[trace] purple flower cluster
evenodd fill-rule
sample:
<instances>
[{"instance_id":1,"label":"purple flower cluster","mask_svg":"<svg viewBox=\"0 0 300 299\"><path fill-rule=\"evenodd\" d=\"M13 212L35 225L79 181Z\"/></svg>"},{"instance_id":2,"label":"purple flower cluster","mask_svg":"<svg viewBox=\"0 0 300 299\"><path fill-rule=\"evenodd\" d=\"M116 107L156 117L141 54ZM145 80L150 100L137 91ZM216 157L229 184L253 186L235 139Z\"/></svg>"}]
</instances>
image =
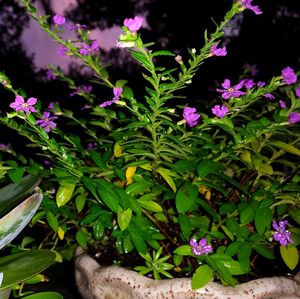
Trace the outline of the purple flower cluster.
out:
<instances>
[{"instance_id":1,"label":"purple flower cluster","mask_svg":"<svg viewBox=\"0 0 300 299\"><path fill-rule=\"evenodd\" d=\"M274 220L272 224L272 226L275 230L274 234L273 236L274 240L279 242L281 246L287 246L287 244L291 243L295 243L294 242L291 238L291 234L286 228L287 223L288 225L288 221L286 220L282 220L277 224L278 223Z\"/></svg>"},{"instance_id":2,"label":"purple flower cluster","mask_svg":"<svg viewBox=\"0 0 300 299\"><path fill-rule=\"evenodd\" d=\"M55 25L59 25L59 26L63 25L66 21L65 17L64 17L60 15L56 15L53 17L53 21Z\"/></svg>"},{"instance_id":3,"label":"purple flower cluster","mask_svg":"<svg viewBox=\"0 0 300 299\"><path fill-rule=\"evenodd\" d=\"M297 76L294 71L293 69L288 66L289 67L287 67L283 69L281 74L285 83L288 85L290 85L296 82L297 80Z\"/></svg>"},{"instance_id":4,"label":"purple flower cluster","mask_svg":"<svg viewBox=\"0 0 300 299\"><path fill-rule=\"evenodd\" d=\"M213 114L220 118L224 118L229 111L228 107L224 104L222 106L218 105L215 105L211 110Z\"/></svg>"},{"instance_id":5,"label":"purple flower cluster","mask_svg":"<svg viewBox=\"0 0 300 299\"><path fill-rule=\"evenodd\" d=\"M187 124L191 127L196 126L199 122L200 118L200 114L196 112L196 108L190 107L185 107L183 113L183 117Z\"/></svg>"},{"instance_id":6,"label":"purple flower cluster","mask_svg":"<svg viewBox=\"0 0 300 299\"><path fill-rule=\"evenodd\" d=\"M219 92L222 92L222 98L227 100L228 99L231 97L236 98L241 97L239 96L244 95L247 93L239 90L244 86L244 82L243 80L238 83L237 85L233 86L231 86L231 83L229 79L225 79L223 83L220 85L225 89L215 89Z\"/></svg>"},{"instance_id":7,"label":"purple flower cluster","mask_svg":"<svg viewBox=\"0 0 300 299\"><path fill-rule=\"evenodd\" d=\"M89 94L92 92L92 86L88 85L88 86L83 85L78 87L77 87L75 91L73 91L70 95L70 97L72 97L80 93Z\"/></svg>"},{"instance_id":8,"label":"purple flower cluster","mask_svg":"<svg viewBox=\"0 0 300 299\"><path fill-rule=\"evenodd\" d=\"M14 102L10 104L10 107L14 109L16 111L24 111L27 115L31 112L36 112L36 110L33 106L37 103L37 99L32 97L30 97L26 103L24 99L22 96L18 95L17 95Z\"/></svg>"},{"instance_id":9,"label":"purple flower cluster","mask_svg":"<svg viewBox=\"0 0 300 299\"><path fill-rule=\"evenodd\" d=\"M143 17L139 16L135 16L132 20L132 18L127 18L125 19L123 24L128 28L130 32L134 34L135 33L140 29L142 25L144 20Z\"/></svg>"},{"instance_id":10,"label":"purple flower cluster","mask_svg":"<svg viewBox=\"0 0 300 299\"><path fill-rule=\"evenodd\" d=\"M123 88L122 87L116 88L118 87L113 87L113 92L114 96L112 100L106 101L99 105L99 106L103 108L111 105L114 103L118 102L120 98L123 91Z\"/></svg>"},{"instance_id":11,"label":"purple flower cluster","mask_svg":"<svg viewBox=\"0 0 300 299\"><path fill-rule=\"evenodd\" d=\"M261 9L257 6L254 6L251 4L253 0L241 0L241 3L244 9L249 9L253 11L256 15L262 14L262 13Z\"/></svg>"},{"instance_id":12,"label":"purple flower cluster","mask_svg":"<svg viewBox=\"0 0 300 299\"><path fill-rule=\"evenodd\" d=\"M26 113L27 115L32 112L33 113L37 111L34 107L34 106L37 102L37 98L30 97L26 103L24 99L21 95L17 95L14 102L11 103L10 106L12 108L16 111L22 111ZM49 132L56 127L56 123L52 121L58 118L55 116L50 116L50 112L44 112L41 120L37 120L36 123L38 125L42 128L47 132Z\"/></svg>"},{"instance_id":13,"label":"purple flower cluster","mask_svg":"<svg viewBox=\"0 0 300 299\"><path fill-rule=\"evenodd\" d=\"M300 113L296 112L291 112L288 117L288 123L290 124L294 124L300 122Z\"/></svg>"},{"instance_id":14,"label":"purple flower cluster","mask_svg":"<svg viewBox=\"0 0 300 299\"><path fill-rule=\"evenodd\" d=\"M218 44L213 44L215 45L211 46L210 50L210 54L216 56L225 56L227 55L227 51L225 46L220 48L217 48Z\"/></svg>"},{"instance_id":15,"label":"purple flower cluster","mask_svg":"<svg viewBox=\"0 0 300 299\"><path fill-rule=\"evenodd\" d=\"M98 41L94 41L91 45L89 45L85 43L82 44L82 47L79 51L80 54L84 56L90 55L98 52L99 50L99 46L97 42Z\"/></svg>"},{"instance_id":16,"label":"purple flower cluster","mask_svg":"<svg viewBox=\"0 0 300 299\"><path fill-rule=\"evenodd\" d=\"M68 48L64 46L60 46L57 51L57 54L60 56L66 56L69 50Z\"/></svg>"},{"instance_id":17,"label":"purple flower cluster","mask_svg":"<svg viewBox=\"0 0 300 299\"><path fill-rule=\"evenodd\" d=\"M47 132L50 132L51 130L56 128L56 123L52 121L58 118L55 116L50 116L50 112L46 112L48 111L44 112L41 120L37 120L36 123L38 125Z\"/></svg>"},{"instance_id":18,"label":"purple flower cluster","mask_svg":"<svg viewBox=\"0 0 300 299\"><path fill-rule=\"evenodd\" d=\"M213 251L213 249L211 245L207 244L207 242L206 238L202 238L198 243L196 239L191 239L189 242L189 243L192 247L192 253L195 255L199 256L204 254L206 255L212 251Z\"/></svg>"}]
</instances>

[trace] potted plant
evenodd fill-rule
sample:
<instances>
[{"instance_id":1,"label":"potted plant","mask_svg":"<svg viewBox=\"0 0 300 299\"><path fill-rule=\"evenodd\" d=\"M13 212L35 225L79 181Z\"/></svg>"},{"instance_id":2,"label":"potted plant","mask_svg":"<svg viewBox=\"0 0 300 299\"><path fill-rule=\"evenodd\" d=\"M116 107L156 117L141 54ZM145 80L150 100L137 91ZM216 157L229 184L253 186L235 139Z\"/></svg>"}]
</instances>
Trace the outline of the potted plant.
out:
<instances>
[{"instance_id":1,"label":"potted plant","mask_svg":"<svg viewBox=\"0 0 300 299\"><path fill-rule=\"evenodd\" d=\"M31 169L44 172L43 187L46 197L34 222L48 224L51 238L42 242L41 247L53 247L62 258L72 259L78 244L83 251L98 260L100 265L78 249L76 261L76 273L79 289L85 298L115 298L114 288L124 290L123 298L164 298L170 290L179 298L204 298L212 294L219 299L226 295L239 298L248 292L252 298L262 298L267 294L271 296L299 296L297 279L277 278L249 281L265 275L264 267L269 267L269 274L275 272L296 274L298 262L299 225L299 155L300 90L297 75L289 65L266 83L250 77L247 71L232 82L227 78L215 89L217 100L213 105L206 104L201 108L182 97L182 90L191 84L202 63L207 59L227 55L226 47L221 45L223 31L233 17L247 9L257 14L262 13L259 7L246 0L236 1L213 33L204 35L204 46L200 49L189 49L187 59L165 50L155 50L155 43L144 43L139 32L143 22L140 16L126 19L117 46L128 51L143 69L142 74L145 80L145 95L136 94L131 84L125 80L112 81L100 59L98 42L91 40L85 25L67 25L78 32L79 39L73 42L60 37L61 30L67 23L63 16L40 16L30 0L20 0L26 10L52 38L61 45L61 55L71 55L78 58L96 74L94 81L113 91L110 99L92 93L92 86L79 85L57 68L50 67L48 75L66 82L76 95L86 100L86 105L78 112L63 109L63 103L52 103L47 109L37 99L14 87L9 78L3 72L0 77L3 86L14 94L7 115L0 118L1 123L25 136L47 160L47 166L31 161ZM169 68L160 63L163 58L173 62L176 66ZM285 268L282 272L278 271L278 264ZM183 289L189 292L182 296ZM128 282L130 276L135 282ZM257 285L270 290L259 289Z\"/></svg>"}]
</instances>

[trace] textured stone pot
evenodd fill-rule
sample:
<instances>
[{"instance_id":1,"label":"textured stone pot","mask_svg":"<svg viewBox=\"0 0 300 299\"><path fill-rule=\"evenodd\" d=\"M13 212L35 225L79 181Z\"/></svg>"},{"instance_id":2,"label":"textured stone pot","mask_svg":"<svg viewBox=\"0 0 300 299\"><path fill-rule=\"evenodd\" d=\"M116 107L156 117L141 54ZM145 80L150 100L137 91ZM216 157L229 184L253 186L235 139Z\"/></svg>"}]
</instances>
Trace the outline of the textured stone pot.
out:
<instances>
[{"instance_id":1,"label":"textured stone pot","mask_svg":"<svg viewBox=\"0 0 300 299\"><path fill-rule=\"evenodd\" d=\"M143 276L134 271L115 266L103 267L92 258L81 251L77 249L77 256L75 262L75 276L78 289L84 299L167 299L171 298L182 299L255 299L260 299L264 298L273 299L295 299L300 298L300 274L290 278L280 277L263 278L244 283L234 287L227 287L215 282L211 282L204 287L195 291L191 290L191 280L188 278L178 278L162 280L154 280Z\"/></svg>"}]
</instances>

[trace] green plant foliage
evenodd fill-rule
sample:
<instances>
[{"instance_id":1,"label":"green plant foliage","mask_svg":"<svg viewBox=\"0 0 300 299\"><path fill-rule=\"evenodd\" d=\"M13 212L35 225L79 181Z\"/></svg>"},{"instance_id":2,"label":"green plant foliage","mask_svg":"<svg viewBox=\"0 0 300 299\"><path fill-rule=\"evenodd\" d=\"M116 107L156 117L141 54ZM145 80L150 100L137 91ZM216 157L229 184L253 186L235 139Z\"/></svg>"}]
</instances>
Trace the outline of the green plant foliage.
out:
<instances>
[{"instance_id":1,"label":"green plant foliage","mask_svg":"<svg viewBox=\"0 0 300 299\"><path fill-rule=\"evenodd\" d=\"M43 271L53 263L55 259L55 253L47 250L31 250L14 254L4 257L0 258L0 268L3 274L3 279L2 284L0 290L11 287L30 278Z\"/></svg>"},{"instance_id":2,"label":"green plant foliage","mask_svg":"<svg viewBox=\"0 0 300 299\"><path fill-rule=\"evenodd\" d=\"M71 111L63 102L53 104L53 108L44 107L42 96L36 101L15 85L4 73L0 72L1 86L16 99L7 108L7 114L0 117L0 126L15 131L27 141L27 147L35 147L35 154L27 158L2 144L2 150L8 158L0 163L0 176L3 181L13 181L11 185L0 190L0 230L2 247L11 241L33 217L31 225L17 244L10 244L14 251L42 248L55 251L57 261L72 260L76 246L105 258L107 253L114 255L108 259L121 266L130 260L134 269L143 275L152 275L156 279L176 277L192 277L192 288L197 289L205 286L209 281L216 280L233 287L245 278L257 277L258 261L265 258L272 266L269 270L277 269L278 247L283 261L292 272L298 264L300 209L299 197L300 191L299 158L300 148L299 125L300 120L299 81L296 72L289 66L262 83L260 76L254 77L248 68L231 80L224 78L223 84L217 80L216 87L209 90L212 95L186 97L183 91L200 78L202 63L226 54L226 47L221 46L225 30L233 19L247 9L253 10L260 9L236 0L212 33L205 31L202 48L191 49L177 56L171 51L158 49L154 42L144 42L142 32L125 25L118 41L119 50L128 52L140 67L138 73L144 80L144 88L122 78L112 79L89 31L78 24L76 40L66 40L62 38L63 27L53 23L53 17L38 14L31 0L19 0L21 5L39 26L71 56L78 59L95 74L89 82L91 87L82 85L81 79L70 78L57 67L49 66L50 72L86 104L82 111L75 104ZM26 199L40 182L40 178L26 173L44 173L40 185L44 201L38 193ZM35 162L40 155L50 160L50 166ZM35 229L41 230L45 238L38 238L34 235ZM4 239L10 233L12 237Z\"/></svg>"}]
</instances>

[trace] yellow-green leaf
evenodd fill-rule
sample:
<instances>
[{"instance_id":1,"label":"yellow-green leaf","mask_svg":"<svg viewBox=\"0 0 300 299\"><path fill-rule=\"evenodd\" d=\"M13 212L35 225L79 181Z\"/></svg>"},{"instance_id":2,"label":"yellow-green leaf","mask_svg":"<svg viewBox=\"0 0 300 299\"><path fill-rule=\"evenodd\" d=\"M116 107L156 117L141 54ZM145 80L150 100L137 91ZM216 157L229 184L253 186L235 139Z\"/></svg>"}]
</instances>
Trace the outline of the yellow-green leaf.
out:
<instances>
[{"instance_id":1,"label":"yellow-green leaf","mask_svg":"<svg viewBox=\"0 0 300 299\"><path fill-rule=\"evenodd\" d=\"M252 162L251 158L251 154L250 151L246 150L242 152L241 155L241 159L246 162L251 164Z\"/></svg>"},{"instance_id":2,"label":"yellow-green leaf","mask_svg":"<svg viewBox=\"0 0 300 299\"><path fill-rule=\"evenodd\" d=\"M120 207L117 214L117 221L119 226L122 232L123 231L128 227L128 226L131 220L132 215L132 211L133 210L129 209L124 210Z\"/></svg>"},{"instance_id":3,"label":"yellow-green leaf","mask_svg":"<svg viewBox=\"0 0 300 299\"><path fill-rule=\"evenodd\" d=\"M299 260L299 256L297 248L293 246L289 246L285 247L286 246L280 246L280 253L283 260L288 267L292 270L297 266Z\"/></svg>"},{"instance_id":4,"label":"yellow-green leaf","mask_svg":"<svg viewBox=\"0 0 300 299\"><path fill-rule=\"evenodd\" d=\"M161 206L157 203L154 201L148 200L150 201L144 200L137 200L137 201L140 205L143 208L149 211L156 212L163 212L163 210Z\"/></svg>"},{"instance_id":5,"label":"yellow-green leaf","mask_svg":"<svg viewBox=\"0 0 300 299\"><path fill-rule=\"evenodd\" d=\"M157 171L164 179L172 189L175 193L177 189L175 184L171 176L172 174L173 173L169 170L162 168L158 168Z\"/></svg>"},{"instance_id":6,"label":"yellow-green leaf","mask_svg":"<svg viewBox=\"0 0 300 299\"><path fill-rule=\"evenodd\" d=\"M271 144L281 149L285 150L285 151L295 155L300 156L300 150L294 146L290 144L285 143L281 141L272 141Z\"/></svg>"},{"instance_id":7,"label":"yellow-green leaf","mask_svg":"<svg viewBox=\"0 0 300 299\"><path fill-rule=\"evenodd\" d=\"M67 183L69 184L64 184L64 186L60 186L57 192L56 197L56 202L58 207L61 207L65 205L71 199L75 188L75 184L73 184Z\"/></svg>"},{"instance_id":8,"label":"yellow-green leaf","mask_svg":"<svg viewBox=\"0 0 300 299\"><path fill-rule=\"evenodd\" d=\"M119 143L116 143L114 146L114 156L117 158L121 156L122 154L122 149Z\"/></svg>"},{"instance_id":9,"label":"yellow-green leaf","mask_svg":"<svg viewBox=\"0 0 300 299\"><path fill-rule=\"evenodd\" d=\"M128 185L132 183L132 178L136 171L137 167L138 166L131 166L127 168L126 171L126 179L127 183L126 184Z\"/></svg>"},{"instance_id":10,"label":"yellow-green leaf","mask_svg":"<svg viewBox=\"0 0 300 299\"><path fill-rule=\"evenodd\" d=\"M257 170L262 173L269 175L272 175L273 174L273 170L272 166L268 165L270 164L265 163L261 163L261 164Z\"/></svg>"}]
</instances>

